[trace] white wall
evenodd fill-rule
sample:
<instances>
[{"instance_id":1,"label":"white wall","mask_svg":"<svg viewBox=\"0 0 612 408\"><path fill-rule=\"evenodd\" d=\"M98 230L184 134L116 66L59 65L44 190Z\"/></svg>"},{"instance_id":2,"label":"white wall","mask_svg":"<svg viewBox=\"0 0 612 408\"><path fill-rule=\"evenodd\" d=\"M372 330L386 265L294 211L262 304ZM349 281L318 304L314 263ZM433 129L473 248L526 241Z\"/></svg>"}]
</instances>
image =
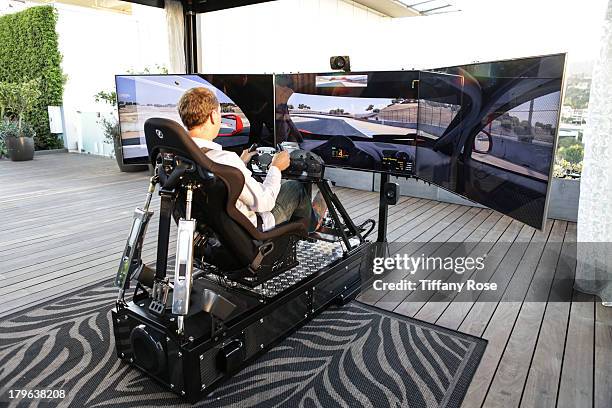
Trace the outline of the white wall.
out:
<instances>
[{"instance_id":1,"label":"white wall","mask_svg":"<svg viewBox=\"0 0 612 408\"><path fill-rule=\"evenodd\" d=\"M391 19L387 17L381 17L377 12L369 12L357 5L340 0L281 0L199 15L201 31L200 71L210 73L312 72L329 69L329 57L333 55L350 55L352 65L357 69L368 65L370 61L370 47L376 45L373 37L385 31Z\"/></svg>"},{"instance_id":2,"label":"white wall","mask_svg":"<svg viewBox=\"0 0 612 408\"><path fill-rule=\"evenodd\" d=\"M341 0L279 0L273 2L209 13L200 17L202 48L201 72L214 73L251 72L312 72L329 70L329 57L333 55L350 55L352 68L356 70L374 70L410 68L425 69L482 61L569 51L570 61L581 61L596 56L599 33L598 27L605 7L605 0L592 0L578 4L572 0L514 0L510 2L492 2L488 0L457 0L462 12L434 16L391 19L367 12L352 3Z\"/></svg>"},{"instance_id":3,"label":"white wall","mask_svg":"<svg viewBox=\"0 0 612 408\"><path fill-rule=\"evenodd\" d=\"M26 8L27 6L23 3L12 0L0 0L0 16L17 12L22 10Z\"/></svg>"},{"instance_id":4,"label":"white wall","mask_svg":"<svg viewBox=\"0 0 612 408\"><path fill-rule=\"evenodd\" d=\"M458 0L458 5L463 12L416 18L394 19L391 31L393 38L403 39L403 45L397 44L395 48L390 44L380 51L387 55L393 55L392 60L402 65L413 59L416 67L422 68L450 66L477 61L485 61L567 52L570 63L593 60L597 53L606 0L594 0L578 3L574 0L515 0L507 2L492 2L488 0Z\"/></svg>"},{"instance_id":5,"label":"white wall","mask_svg":"<svg viewBox=\"0 0 612 408\"><path fill-rule=\"evenodd\" d=\"M84 115L79 112L106 112L110 108L102 104L95 104L93 95L102 90L114 90L114 75L125 73L130 69L139 70L157 65L168 66L168 50L165 14L163 9L134 5L132 15L128 15L111 12L61 4L54 4L59 14L57 28L61 52L63 56L62 69L69 78L65 86L64 97L65 132L67 139L67 147L72 150L86 146L98 147L93 150L89 148L89 153L106 154L110 152L110 148L100 151L102 134L86 130L91 128L91 114Z\"/></svg>"}]
</instances>

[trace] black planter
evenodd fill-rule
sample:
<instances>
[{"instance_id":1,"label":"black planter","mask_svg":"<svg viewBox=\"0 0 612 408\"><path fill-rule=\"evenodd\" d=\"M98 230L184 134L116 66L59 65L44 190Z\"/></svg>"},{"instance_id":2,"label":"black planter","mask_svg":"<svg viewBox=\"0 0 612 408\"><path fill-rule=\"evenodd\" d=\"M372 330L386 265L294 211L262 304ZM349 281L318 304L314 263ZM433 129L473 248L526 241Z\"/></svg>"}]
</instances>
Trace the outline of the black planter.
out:
<instances>
[{"instance_id":1,"label":"black planter","mask_svg":"<svg viewBox=\"0 0 612 408\"><path fill-rule=\"evenodd\" d=\"M25 161L32 160L34 156L34 151L35 151L33 138L27 137L8 137L5 139L8 155L12 161Z\"/></svg>"},{"instance_id":2,"label":"black planter","mask_svg":"<svg viewBox=\"0 0 612 408\"><path fill-rule=\"evenodd\" d=\"M123 158L122 149L119 145L114 145L115 159L116 157L117 164L121 172L136 172L149 170L149 165L131 164L123 164Z\"/></svg>"}]
</instances>

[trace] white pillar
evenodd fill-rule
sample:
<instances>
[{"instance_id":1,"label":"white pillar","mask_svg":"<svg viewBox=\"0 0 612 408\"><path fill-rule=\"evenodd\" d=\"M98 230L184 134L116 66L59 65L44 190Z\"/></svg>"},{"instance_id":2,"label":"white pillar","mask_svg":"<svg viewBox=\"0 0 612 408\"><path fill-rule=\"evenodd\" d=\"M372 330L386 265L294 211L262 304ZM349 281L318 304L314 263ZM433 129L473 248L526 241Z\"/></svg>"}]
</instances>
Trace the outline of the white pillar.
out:
<instances>
[{"instance_id":1,"label":"white pillar","mask_svg":"<svg viewBox=\"0 0 612 408\"><path fill-rule=\"evenodd\" d=\"M578 248L578 261L576 275L576 288L584 292L598 295L603 302L612 304L612 0L609 0L601 43L601 51L593 72L588 111L587 122L584 134L584 157L581 181L577 230Z\"/></svg>"},{"instance_id":2,"label":"white pillar","mask_svg":"<svg viewBox=\"0 0 612 408\"><path fill-rule=\"evenodd\" d=\"M176 74L185 73L184 27L184 23L183 8L181 2L176 0L166 0L165 3L166 16L168 31L169 59L169 73Z\"/></svg>"}]
</instances>

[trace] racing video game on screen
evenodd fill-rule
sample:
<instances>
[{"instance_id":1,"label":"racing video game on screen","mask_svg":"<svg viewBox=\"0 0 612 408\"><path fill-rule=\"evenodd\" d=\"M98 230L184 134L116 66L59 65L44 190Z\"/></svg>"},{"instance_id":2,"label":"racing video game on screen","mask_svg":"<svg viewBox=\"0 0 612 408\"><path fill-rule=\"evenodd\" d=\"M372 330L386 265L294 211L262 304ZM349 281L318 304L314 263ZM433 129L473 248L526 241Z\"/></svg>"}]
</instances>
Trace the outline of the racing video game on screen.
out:
<instances>
[{"instance_id":1,"label":"racing video game on screen","mask_svg":"<svg viewBox=\"0 0 612 408\"><path fill-rule=\"evenodd\" d=\"M116 75L117 95L123 157L126 164L148 162L147 149L144 132L144 121L154 117L171 119L180 124L181 120L177 108L178 101L185 91L195 87L206 87L215 93L221 107L222 125L215 142L220 144L225 149L239 151L254 143L264 146L273 146L273 80L271 75L245 75L240 74L216 75L212 74L200 75Z\"/></svg>"},{"instance_id":2,"label":"racing video game on screen","mask_svg":"<svg viewBox=\"0 0 612 408\"><path fill-rule=\"evenodd\" d=\"M415 154L414 139L416 134L418 107L417 95L412 82L418 78L418 72L407 71L403 72L392 72L317 74L289 74L276 76L276 135L278 143L289 142L297 143L301 149L312 151L322 157L326 165L370 171L380 171L400 175L409 175L413 173Z\"/></svg>"}]
</instances>

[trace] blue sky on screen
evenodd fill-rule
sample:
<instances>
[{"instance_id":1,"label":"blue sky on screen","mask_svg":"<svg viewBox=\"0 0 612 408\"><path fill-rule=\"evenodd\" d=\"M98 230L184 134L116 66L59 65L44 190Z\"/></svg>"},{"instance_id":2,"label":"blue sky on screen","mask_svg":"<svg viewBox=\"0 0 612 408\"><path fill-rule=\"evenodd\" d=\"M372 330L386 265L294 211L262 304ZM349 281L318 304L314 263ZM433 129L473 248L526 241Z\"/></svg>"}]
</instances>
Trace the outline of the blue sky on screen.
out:
<instances>
[{"instance_id":1,"label":"blue sky on screen","mask_svg":"<svg viewBox=\"0 0 612 408\"><path fill-rule=\"evenodd\" d=\"M154 104L166 105L168 104L175 105L186 90L196 87L202 86L211 89L217 97L220 103L235 103L221 91L202 78L196 75L143 75L141 76L119 76L116 78L117 92L119 102L136 102L141 105Z\"/></svg>"}]
</instances>

